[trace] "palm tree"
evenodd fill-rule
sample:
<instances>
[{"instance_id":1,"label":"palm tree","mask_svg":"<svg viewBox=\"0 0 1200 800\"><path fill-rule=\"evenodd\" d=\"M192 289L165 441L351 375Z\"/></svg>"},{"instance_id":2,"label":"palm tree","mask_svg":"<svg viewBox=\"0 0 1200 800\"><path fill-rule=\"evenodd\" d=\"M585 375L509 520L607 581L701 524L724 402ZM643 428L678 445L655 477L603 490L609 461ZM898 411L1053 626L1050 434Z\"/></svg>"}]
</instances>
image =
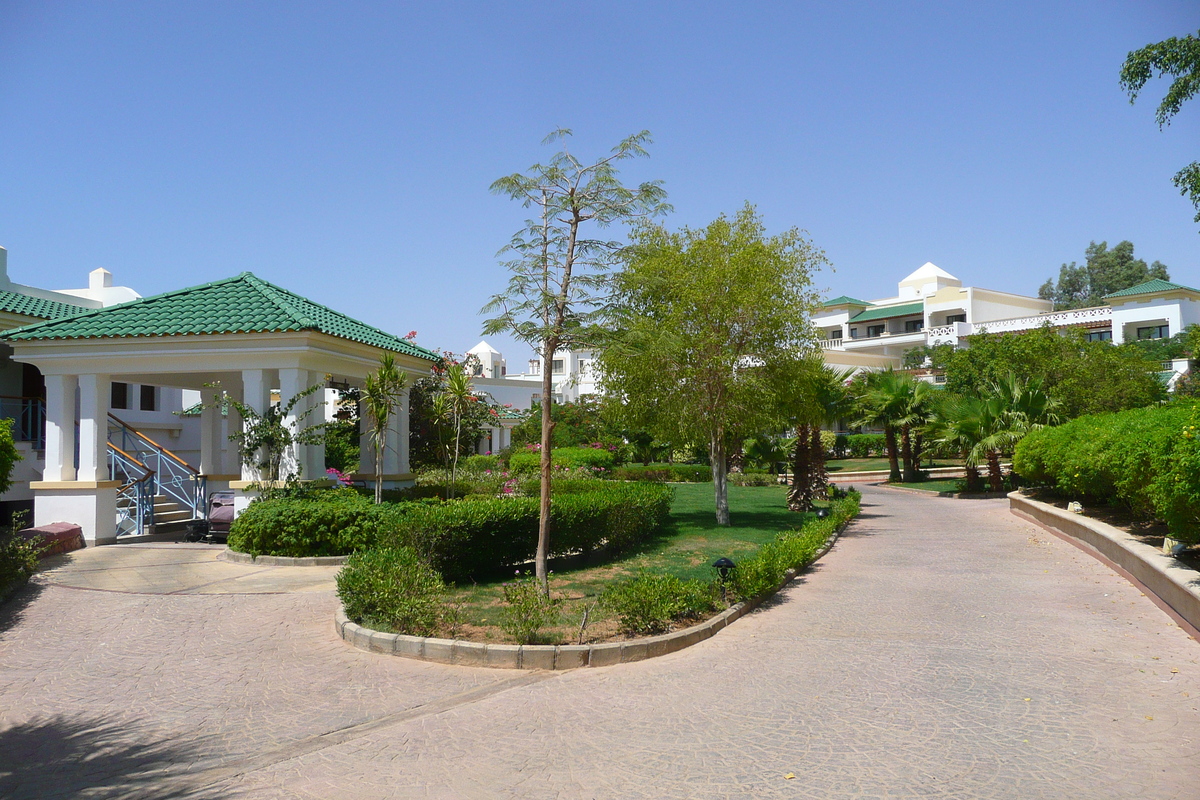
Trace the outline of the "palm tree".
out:
<instances>
[{"instance_id":1,"label":"palm tree","mask_svg":"<svg viewBox=\"0 0 1200 800\"><path fill-rule=\"evenodd\" d=\"M957 452L965 459L966 487L968 492L981 491L982 481L978 465L970 460L970 454L977 444L988 435L988 430L992 427L991 410L982 397L947 394L937 404L931 426L931 435L938 441Z\"/></svg>"},{"instance_id":2,"label":"palm tree","mask_svg":"<svg viewBox=\"0 0 1200 800\"><path fill-rule=\"evenodd\" d=\"M1058 424L1060 403L1046 394L1041 379L1019 379L1010 372L1005 378L992 382L987 389L988 425L986 436L975 445L968 457L968 462L976 464L986 460L990 490L997 493L1003 489L1000 461L1001 453L1010 453L1018 442L1028 433L1046 426Z\"/></svg>"},{"instance_id":3,"label":"palm tree","mask_svg":"<svg viewBox=\"0 0 1200 800\"><path fill-rule=\"evenodd\" d=\"M822 425L834 423L850 415L853 409L853 402L845 382L853 375L853 370L835 370L823 365L813 372L809 378L801 401L796 408L796 436L793 446L792 469L793 477L787 500L789 508L794 511L811 510L816 494L829 482L825 467L825 454L820 437Z\"/></svg>"},{"instance_id":4,"label":"palm tree","mask_svg":"<svg viewBox=\"0 0 1200 800\"><path fill-rule=\"evenodd\" d=\"M471 377L462 363L455 363L447 366L445 388L442 394L445 403L444 408L452 423L454 432L454 444L452 454L449 496L453 496L461 445L461 437L464 418L467 416L470 405L480 401L472 390Z\"/></svg>"},{"instance_id":5,"label":"palm tree","mask_svg":"<svg viewBox=\"0 0 1200 800\"><path fill-rule=\"evenodd\" d=\"M861 398L859 425L883 428L889 463L889 482L901 482L899 450L897 438L900 422L908 417L908 410L910 391L908 384L914 380L910 375L890 368L866 375L865 392Z\"/></svg>"},{"instance_id":6,"label":"palm tree","mask_svg":"<svg viewBox=\"0 0 1200 800\"><path fill-rule=\"evenodd\" d=\"M401 395L408 382L408 376L396 368L393 356L386 354L381 356L378 370L366 376L360 397L368 427L369 438L375 452L375 504L382 503L383 473L383 458L388 430L394 408L401 400Z\"/></svg>"}]
</instances>

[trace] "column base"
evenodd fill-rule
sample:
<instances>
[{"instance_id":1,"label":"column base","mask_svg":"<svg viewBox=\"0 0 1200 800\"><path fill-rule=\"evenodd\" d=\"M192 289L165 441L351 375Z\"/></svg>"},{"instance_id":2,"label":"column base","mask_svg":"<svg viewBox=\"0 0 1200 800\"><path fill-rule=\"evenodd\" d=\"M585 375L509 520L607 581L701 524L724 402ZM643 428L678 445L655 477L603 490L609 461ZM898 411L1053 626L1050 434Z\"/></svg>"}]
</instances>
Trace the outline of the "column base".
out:
<instances>
[{"instance_id":1,"label":"column base","mask_svg":"<svg viewBox=\"0 0 1200 800\"><path fill-rule=\"evenodd\" d=\"M60 522L74 523L82 528L84 540L87 545L109 544L116 541L116 491L121 481L32 481L29 486L34 492L34 527Z\"/></svg>"}]
</instances>

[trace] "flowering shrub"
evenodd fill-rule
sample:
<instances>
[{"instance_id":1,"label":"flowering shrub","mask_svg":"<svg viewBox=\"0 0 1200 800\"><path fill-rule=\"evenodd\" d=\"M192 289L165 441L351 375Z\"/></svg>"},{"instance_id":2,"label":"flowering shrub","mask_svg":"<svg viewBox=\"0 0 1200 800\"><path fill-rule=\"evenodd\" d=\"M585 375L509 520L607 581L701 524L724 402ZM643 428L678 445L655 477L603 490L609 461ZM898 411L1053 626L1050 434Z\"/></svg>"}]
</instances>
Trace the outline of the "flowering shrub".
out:
<instances>
[{"instance_id":1,"label":"flowering shrub","mask_svg":"<svg viewBox=\"0 0 1200 800\"><path fill-rule=\"evenodd\" d=\"M352 483L351 479L344 473L335 468L326 468L326 474L340 486L350 486Z\"/></svg>"}]
</instances>

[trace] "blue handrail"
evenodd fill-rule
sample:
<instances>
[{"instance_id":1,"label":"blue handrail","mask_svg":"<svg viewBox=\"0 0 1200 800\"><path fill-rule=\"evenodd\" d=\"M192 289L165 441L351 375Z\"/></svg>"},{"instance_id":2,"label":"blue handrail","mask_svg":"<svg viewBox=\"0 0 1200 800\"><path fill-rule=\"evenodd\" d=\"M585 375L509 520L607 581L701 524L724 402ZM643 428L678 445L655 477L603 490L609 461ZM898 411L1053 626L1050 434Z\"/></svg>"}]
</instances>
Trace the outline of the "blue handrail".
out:
<instances>
[{"instance_id":1,"label":"blue handrail","mask_svg":"<svg viewBox=\"0 0 1200 800\"><path fill-rule=\"evenodd\" d=\"M129 487L124 496L127 504L136 504L138 530L145 531L144 524L153 525L153 505L155 495L163 494L191 511L193 520L207 517L207 495L206 478L179 457L110 413L109 444L110 466L113 475L122 474L133 478L134 474L127 462L131 461L145 471L136 481L127 481Z\"/></svg>"}]
</instances>

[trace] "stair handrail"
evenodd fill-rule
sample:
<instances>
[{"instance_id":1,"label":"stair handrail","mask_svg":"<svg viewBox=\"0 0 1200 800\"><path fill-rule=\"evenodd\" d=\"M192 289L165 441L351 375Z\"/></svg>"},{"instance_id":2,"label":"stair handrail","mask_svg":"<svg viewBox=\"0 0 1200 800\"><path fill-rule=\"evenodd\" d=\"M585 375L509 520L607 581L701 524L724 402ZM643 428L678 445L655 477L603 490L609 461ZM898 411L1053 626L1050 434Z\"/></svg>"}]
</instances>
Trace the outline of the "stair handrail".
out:
<instances>
[{"instance_id":1,"label":"stair handrail","mask_svg":"<svg viewBox=\"0 0 1200 800\"><path fill-rule=\"evenodd\" d=\"M142 461L109 441L108 445L110 462L114 468L119 464L128 478L131 465L142 472L141 476L118 487L116 493L118 501L124 499L129 502L125 505L118 503L116 520L118 536L143 534L154 522L153 494L153 482L156 474ZM122 533L122 523L132 523L133 529Z\"/></svg>"},{"instance_id":2,"label":"stair handrail","mask_svg":"<svg viewBox=\"0 0 1200 800\"><path fill-rule=\"evenodd\" d=\"M116 416L109 412L108 417L129 433L139 438L149 444L155 449L161 453L167 456L178 464L197 476L200 474L199 470L189 464L179 456L155 441Z\"/></svg>"}]
</instances>

